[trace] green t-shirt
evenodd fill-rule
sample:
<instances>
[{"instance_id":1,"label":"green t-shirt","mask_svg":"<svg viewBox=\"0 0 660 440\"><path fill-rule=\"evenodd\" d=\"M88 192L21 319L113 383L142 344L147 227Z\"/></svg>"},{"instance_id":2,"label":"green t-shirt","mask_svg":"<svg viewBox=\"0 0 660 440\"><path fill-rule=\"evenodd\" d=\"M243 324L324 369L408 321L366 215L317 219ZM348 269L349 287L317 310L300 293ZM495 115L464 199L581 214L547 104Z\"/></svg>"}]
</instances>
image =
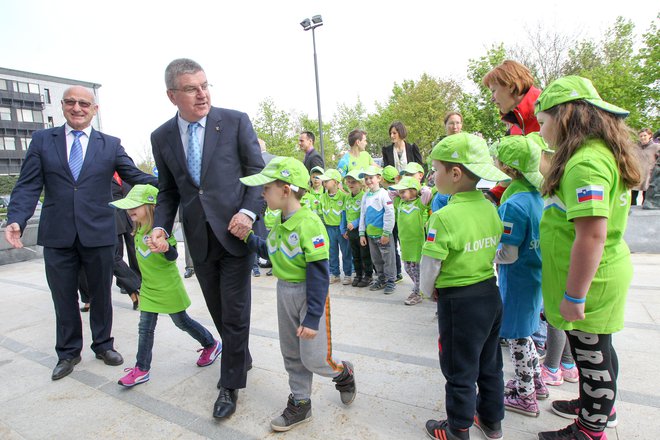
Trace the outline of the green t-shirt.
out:
<instances>
[{"instance_id":1,"label":"green t-shirt","mask_svg":"<svg viewBox=\"0 0 660 440\"><path fill-rule=\"evenodd\" d=\"M610 149L600 140L590 140L577 150L567 163L559 186L554 195L546 199L540 227L540 241L542 260L542 287L544 300L545 316L554 327L565 330L575 329L596 334L609 334L623 329L625 304L632 276L632 269L629 250L623 238L626 228L630 204L629 192L620 177L616 161ZM581 217L607 217L607 235L601 260L588 292L585 307L585 320L569 323L560 316L559 307L565 291L572 247L575 237L574 219Z\"/></svg>"},{"instance_id":2,"label":"green t-shirt","mask_svg":"<svg viewBox=\"0 0 660 440\"><path fill-rule=\"evenodd\" d=\"M312 213L307 207L303 206L282 224L280 216L267 238L267 246L270 260L273 267L273 275L279 279L296 283L306 281L306 271L307 263L322 260L329 259L329 241L326 229L318 216Z\"/></svg>"},{"instance_id":3,"label":"green t-shirt","mask_svg":"<svg viewBox=\"0 0 660 440\"><path fill-rule=\"evenodd\" d=\"M341 213L345 208L345 201L347 193L339 191L334 195L332 196L326 192L321 195L321 208L323 215L323 222L329 226L339 226L341 222Z\"/></svg>"},{"instance_id":4,"label":"green t-shirt","mask_svg":"<svg viewBox=\"0 0 660 440\"><path fill-rule=\"evenodd\" d=\"M341 158L338 164L338 169L342 176L346 176L347 173L355 169L361 170L365 170L374 163L373 158L365 151L361 151L356 159L348 152Z\"/></svg>"},{"instance_id":5,"label":"green t-shirt","mask_svg":"<svg viewBox=\"0 0 660 440\"><path fill-rule=\"evenodd\" d=\"M279 217L280 219L281 214L281 210L277 209L278 210L271 210L270 208L266 208L264 215L264 224L267 230L271 230Z\"/></svg>"},{"instance_id":6,"label":"green t-shirt","mask_svg":"<svg viewBox=\"0 0 660 440\"><path fill-rule=\"evenodd\" d=\"M427 238L422 250L422 254L442 261L441 272L435 283L436 288L467 286L486 280L494 276L494 259L503 229L503 225L495 208L479 190L460 192L451 196L446 207L432 214L429 220Z\"/></svg>"},{"instance_id":7,"label":"green t-shirt","mask_svg":"<svg viewBox=\"0 0 660 440\"><path fill-rule=\"evenodd\" d=\"M141 311L172 314L185 310L190 306L191 302L185 288L175 261L168 261L162 253L152 253L146 242L148 235L144 227L136 232L134 239L137 258L142 277L142 282L140 290L140 302L139 307ZM169 246L176 246L176 238L172 234L168 239Z\"/></svg>"},{"instance_id":8,"label":"green t-shirt","mask_svg":"<svg viewBox=\"0 0 660 440\"><path fill-rule=\"evenodd\" d=\"M428 207L422 203L419 197L417 199L407 202L399 198L398 205L395 201L397 215L398 235L400 243L401 255L402 260L408 262L419 262L421 258L422 248L426 238L425 229L426 223L428 219Z\"/></svg>"},{"instance_id":9,"label":"green t-shirt","mask_svg":"<svg viewBox=\"0 0 660 440\"><path fill-rule=\"evenodd\" d=\"M344 207L346 212L346 220L350 223L360 219L360 215L362 199L364 196L364 191L361 190L358 194L354 196L350 193L346 196L345 201Z\"/></svg>"},{"instance_id":10,"label":"green t-shirt","mask_svg":"<svg viewBox=\"0 0 660 440\"><path fill-rule=\"evenodd\" d=\"M321 196L324 192L324 188L322 186L317 193L312 187L309 187L304 195L301 200L301 204L303 204L308 207L311 211L315 213L320 217L322 216L322 212L320 206Z\"/></svg>"}]
</instances>

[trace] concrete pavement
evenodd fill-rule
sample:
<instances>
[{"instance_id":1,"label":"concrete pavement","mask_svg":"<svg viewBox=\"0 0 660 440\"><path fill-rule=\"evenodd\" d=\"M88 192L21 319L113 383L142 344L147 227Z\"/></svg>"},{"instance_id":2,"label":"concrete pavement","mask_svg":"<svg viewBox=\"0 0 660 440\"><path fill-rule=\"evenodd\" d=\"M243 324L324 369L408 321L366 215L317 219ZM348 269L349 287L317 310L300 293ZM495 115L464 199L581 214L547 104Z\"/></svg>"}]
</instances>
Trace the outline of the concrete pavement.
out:
<instances>
[{"instance_id":1,"label":"concrete pavement","mask_svg":"<svg viewBox=\"0 0 660 440\"><path fill-rule=\"evenodd\" d=\"M127 361L120 367L110 367L95 359L90 348L88 314L82 314L86 348L73 374L54 383L49 377L57 359L54 352L55 323L53 309L41 259L0 266L0 435L2 439L57 439L65 437L83 439L260 439L264 438L311 439L423 439L426 419L444 417L444 382L437 360L437 322L434 318L434 304L427 301L413 307L402 305L412 286L407 278L391 296L336 284L331 287L334 354L355 364L359 394L353 405L344 408L330 380L315 376L312 422L284 434L270 433L269 422L286 404L288 386L277 339L275 280L271 277L253 278L253 307L250 345L255 365L248 377L248 389L240 391L238 412L227 421L217 422L211 415L219 372L218 363L202 369L196 366L198 343L176 328L167 316L161 316L157 328L150 382L126 390L116 383L124 368L133 365L136 351L138 313L132 310L129 298L113 288L115 345ZM635 271L626 312L626 328L613 338L620 360L618 411L619 427L607 431L609 439L660 439L660 382L656 356L660 355L660 254L633 254ZM570 422L550 412L550 399L541 402L542 414L536 419L508 412L504 421L505 439L535 439L537 431L562 428ZM216 334L195 277L185 281L193 303L188 312ZM574 398L577 394L577 383L551 388L551 399ZM513 369L505 352L505 377L510 379ZM474 428L472 438L484 438Z\"/></svg>"}]
</instances>

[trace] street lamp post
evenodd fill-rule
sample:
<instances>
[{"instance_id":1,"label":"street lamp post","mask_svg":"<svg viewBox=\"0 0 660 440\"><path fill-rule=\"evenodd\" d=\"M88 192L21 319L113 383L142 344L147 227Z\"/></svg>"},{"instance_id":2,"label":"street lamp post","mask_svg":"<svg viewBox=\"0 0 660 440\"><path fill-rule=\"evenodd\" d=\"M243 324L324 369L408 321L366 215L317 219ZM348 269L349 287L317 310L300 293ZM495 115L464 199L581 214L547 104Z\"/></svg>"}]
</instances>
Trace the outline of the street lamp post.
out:
<instances>
[{"instance_id":1,"label":"street lamp post","mask_svg":"<svg viewBox=\"0 0 660 440\"><path fill-rule=\"evenodd\" d=\"M315 38L315 28L322 26L323 22L321 15L315 15L310 19L306 18L300 23L305 31L312 30L313 41L314 61L317 102L317 107L319 126L319 134L321 154L325 168L325 161L323 137L323 128L321 112L319 81L317 57Z\"/></svg>"}]
</instances>

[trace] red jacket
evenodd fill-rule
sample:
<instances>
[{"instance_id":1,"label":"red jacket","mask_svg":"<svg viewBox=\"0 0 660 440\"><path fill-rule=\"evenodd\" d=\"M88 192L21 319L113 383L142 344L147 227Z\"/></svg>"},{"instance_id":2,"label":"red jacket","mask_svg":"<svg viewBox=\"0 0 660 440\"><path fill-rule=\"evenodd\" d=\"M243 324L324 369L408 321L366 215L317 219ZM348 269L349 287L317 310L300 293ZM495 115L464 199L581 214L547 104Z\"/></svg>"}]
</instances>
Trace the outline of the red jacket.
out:
<instances>
[{"instance_id":1,"label":"red jacket","mask_svg":"<svg viewBox=\"0 0 660 440\"><path fill-rule=\"evenodd\" d=\"M515 109L501 117L502 120L513 124L510 130L510 135L526 135L533 132L540 132L540 127L534 113L534 105L542 91L533 86L532 86L523 98L520 104Z\"/></svg>"}]
</instances>

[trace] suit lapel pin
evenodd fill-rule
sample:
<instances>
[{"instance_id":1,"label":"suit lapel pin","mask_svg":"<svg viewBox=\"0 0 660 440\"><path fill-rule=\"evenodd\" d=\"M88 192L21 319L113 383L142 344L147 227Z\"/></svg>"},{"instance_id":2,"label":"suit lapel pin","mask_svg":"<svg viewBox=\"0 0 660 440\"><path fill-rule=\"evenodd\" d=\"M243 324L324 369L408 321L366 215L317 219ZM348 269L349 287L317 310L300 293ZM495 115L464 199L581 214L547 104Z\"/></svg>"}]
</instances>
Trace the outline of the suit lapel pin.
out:
<instances>
[{"instance_id":1,"label":"suit lapel pin","mask_svg":"<svg viewBox=\"0 0 660 440\"><path fill-rule=\"evenodd\" d=\"M218 133L220 131L220 127L218 126L216 126L215 129Z\"/></svg>"}]
</instances>

